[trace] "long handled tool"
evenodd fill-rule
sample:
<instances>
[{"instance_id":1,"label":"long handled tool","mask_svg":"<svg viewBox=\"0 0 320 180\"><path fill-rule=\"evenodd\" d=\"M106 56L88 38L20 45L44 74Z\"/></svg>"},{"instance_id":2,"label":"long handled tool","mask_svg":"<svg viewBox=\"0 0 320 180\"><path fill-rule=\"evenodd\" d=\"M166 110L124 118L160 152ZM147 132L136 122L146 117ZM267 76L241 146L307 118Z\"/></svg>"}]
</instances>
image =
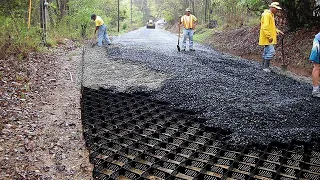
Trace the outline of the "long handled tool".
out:
<instances>
[{"instance_id":1,"label":"long handled tool","mask_svg":"<svg viewBox=\"0 0 320 180\"><path fill-rule=\"evenodd\" d=\"M178 23L179 25L178 25L179 28L178 28L179 29L178 32L179 32L179 34L178 34L178 45L177 45L177 48L180 53L180 30L181 28L180 28L180 20L179 20L179 23ZM180 19L180 18L179 18Z\"/></svg>"},{"instance_id":2,"label":"long handled tool","mask_svg":"<svg viewBox=\"0 0 320 180\"><path fill-rule=\"evenodd\" d=\"M94 48L97 44L97 43L96 39L92 39L91 42L91 47Z\"/></svg>"},{"instance_id":3,"label":"long handled tool","mask_svg":"<svg viewBox=\"0 0 320 180\"><path fill-rule=\"evenodd\" d=\"M282 36L281 40L281 44L282 58L282 62L281 69L285 71L287 70L287 66L289 65L289 62L285 60L284 45L284 36Z\"/></svg>"}]
</instances>

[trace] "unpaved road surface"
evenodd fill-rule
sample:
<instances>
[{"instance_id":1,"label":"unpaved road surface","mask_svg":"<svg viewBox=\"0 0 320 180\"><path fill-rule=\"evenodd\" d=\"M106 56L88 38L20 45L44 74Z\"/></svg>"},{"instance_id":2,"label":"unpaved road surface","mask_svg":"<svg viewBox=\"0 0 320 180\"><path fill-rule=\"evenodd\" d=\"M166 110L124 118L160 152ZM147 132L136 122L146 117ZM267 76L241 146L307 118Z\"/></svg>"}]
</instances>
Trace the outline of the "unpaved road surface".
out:
<instances>
[{"instance_id":1,"label":"unpaved road surface","mask_svg":"<svg viewBox=\"0 0 320 180\"><path fill-rule=\"evenodd\" d=\"M145 91L151 94L154 99L169 102L175 108L192 110L198 113L200 117L208 119L205 125L219 127L230 131L229 142L240 144L251 142L266 144L274 140L284 142L288 142L294 139L309 141L314 133L320 133L320 101L310 97L311 85L274 73L263 72L259 63L223 54L205 46L195 44L196 52L176 52L177 36L161 29L150 30L143 28L124 35L115 39L112 45L105 48L87 48L85 59L84 85L93 88L101 87L114 89L118 91L130 92L135 91Z\"/></svg>"}]
</instances>

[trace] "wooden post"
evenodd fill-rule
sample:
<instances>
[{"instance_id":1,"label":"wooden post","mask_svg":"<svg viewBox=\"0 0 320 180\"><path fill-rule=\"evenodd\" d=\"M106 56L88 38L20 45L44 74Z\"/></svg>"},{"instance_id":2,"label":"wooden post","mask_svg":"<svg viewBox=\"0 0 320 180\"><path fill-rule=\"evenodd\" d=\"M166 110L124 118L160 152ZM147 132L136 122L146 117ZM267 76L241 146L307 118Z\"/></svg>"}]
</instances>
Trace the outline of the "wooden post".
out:
<instances>
[{"instance_id":1,"label":"wooden post","mask_svg":"<svg viewBox=\"0 0 320 180\"><path fill-rule=\"evenodd\" d=\"M28 22L28 29L30 29L31 20L31 16L32 4L32 0L29 0L29 9Z\"/></svg>"}]
</instances>

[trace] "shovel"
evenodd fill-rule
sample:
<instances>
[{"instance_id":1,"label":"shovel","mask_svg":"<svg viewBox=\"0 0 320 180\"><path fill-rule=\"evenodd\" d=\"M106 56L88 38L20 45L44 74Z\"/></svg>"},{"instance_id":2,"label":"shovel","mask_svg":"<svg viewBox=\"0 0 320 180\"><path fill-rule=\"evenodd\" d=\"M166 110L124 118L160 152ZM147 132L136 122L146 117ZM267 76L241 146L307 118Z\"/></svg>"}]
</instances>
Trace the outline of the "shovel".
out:
<instances>
[{"instance_id":1,"label":"shovel","mask_svg":"<svg viewBox=\"0 0 320 180\"><path fill-rule=\"evenodd\" d=\"M179 21L179 26L178 30L179 28L178 33L179 31L178 38L178 43L177 48L180 53L180 28L181 30L180 25L180 19Z\"/></svg>"},{"instance_id":2,"label":"shovel","mask_svg":"<svg viewBox=\"0 0 320 180\"><path fill-rule=\"evenodd\" d=\"M282 63L281 68L284 72L285 71L287 70L288 62L287 63L285 59L284 48L284 36L282 36L281 40L281 44L282 58Z\"/></svg>"},{"instance_id":3,"label":"shovel","mask_svg":"<svg viewBox=\"0 0 320 180\"><path fill-rule=\"evenodd\" d=\"M94 39L92 40L91 41L91 47L94 48L97 44L96 40Z\"/></svg>"}]
</instances>

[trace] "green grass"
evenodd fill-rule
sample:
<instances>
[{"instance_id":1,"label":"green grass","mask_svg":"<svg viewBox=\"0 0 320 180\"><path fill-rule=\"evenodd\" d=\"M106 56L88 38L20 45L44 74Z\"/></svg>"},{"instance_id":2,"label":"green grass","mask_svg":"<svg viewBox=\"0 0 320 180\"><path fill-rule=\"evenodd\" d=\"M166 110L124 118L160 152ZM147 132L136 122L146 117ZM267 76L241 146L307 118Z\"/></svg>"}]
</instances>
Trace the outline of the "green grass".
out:
<instances>
[{"instance_id":1,"label":"green grass","mask_svg":"<svg viewBox=\"0 0 320 180\"><path fill-rule=\"evenodd\" d=\"M16 56L19 61L20 61L27 57L29 52L36 51L39 49L39 43L41 42L40 35L39 27L34 27L32 26L29 30L23 18L11 16L13 17L0 16L0 56L4 58L12 55Z\"/></svg>"},{"instance_id":2,"label":"green grass","mask_svg":"<svg viewBox=\"0 0 320 180\"><path fill-rule=\"evenodd\" d=\"M207 39L209 39L214 34L215 30L215 29L199 28L200 29L196 30L196 32L194 36L194 41L197 42L201 43L205 43Z\"/></svg>"}]
</instances>

